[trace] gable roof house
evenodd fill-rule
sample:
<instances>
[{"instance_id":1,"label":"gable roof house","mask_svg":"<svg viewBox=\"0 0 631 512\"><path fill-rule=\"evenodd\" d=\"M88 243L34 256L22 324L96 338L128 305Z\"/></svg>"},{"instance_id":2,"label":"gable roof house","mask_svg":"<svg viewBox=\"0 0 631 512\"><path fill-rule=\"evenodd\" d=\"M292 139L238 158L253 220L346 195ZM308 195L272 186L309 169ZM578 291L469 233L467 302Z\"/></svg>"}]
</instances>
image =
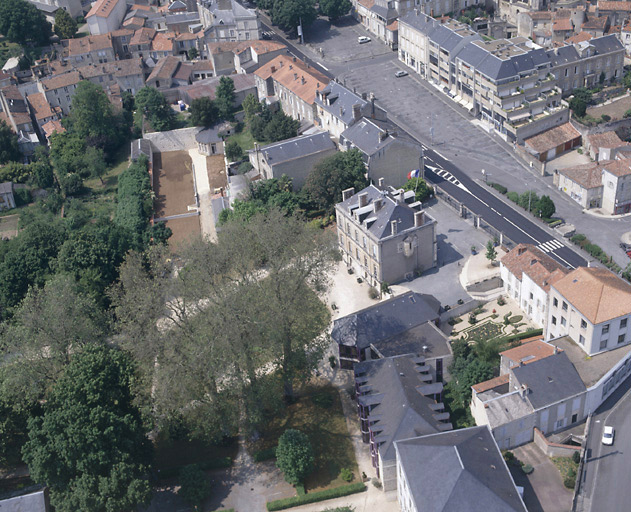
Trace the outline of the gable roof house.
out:
<instances>
[{"instance_id":1,"label":"gable roof house","mask_svg":"<svg viewBox=\"0 0 631 512\"><path fill-rule=\"evenodd\" d=\"M400 282L435 266L437 261L436 236L436 222L422 207L421 202L415 200L415 192L385 187L383 179L379 179L379 186L372 185L355 194L353 188L343 191L343 201L336 205L338 239L343 260L351 272L356 272L358 277L365 279L372 286L379 286L384 282L392 284Z\"/></svg>"},{"instance_id":2,"label":"gable roof house","mask_svg":"<svg viewBox=\"0 0 631 512\"><path fill-rule=\"evenodd\" d=\"M363 117L357 120L341 133L339 137L339 144L342 151L358 149L367 168L369 177L372 181L383 177L384 184L395 187L400 187L406 183L409 172L416 169L424 170L424 165L422 159L422 149L419 144L391 129L382 127L374 120ZM345 116L349 115L345 112Z\"/></svg>"},{"instance_id":3,"label":"gable roof house","mask_svg":"<svg viewBox=\"0 0 631 512\"><path fill-rule=\"evenodd\" d=\"M60 107L64 115L68 115L70 111L72 97L77 86L82 78L79 72L74 70L46 78L40 81L49 104L54 107L56 106Z\"/></svg>"},{"instance_id":4,"label":"gable roof house","mask_svg":"<svg viewBox=\"0 0 631 512\"><path fill-rule=\"evenodd\" d=\"M216 96L216 90L220 83L221 77L217 76L193 82L191 85L180 86L180 97L185 103L190 105L195 98L208 97L214 100ZM233 75L230 77L235 85L233 106L238 109L247 95L252 94L256 96L256 88L254 76L242 74L244 75ZM192 63L193 75L195 72L195 65L198 63ZM201 62L209 62L207 61L198 61Z\"/></svg>"},{"instance_id":5,"label":"gable roof house","mask_svg":"<svg viewBox=\"0 0 631 512\"><path fill-rule=\"evenodd\" d=\"M53 108L49 103L44 93L29 94L26 99L30 106L31 111L37 125L41 129L47 123L54 120L59 120L61 117L61 109L58 107Z\"/></svg>"},{"instance_id":6,"label":"gable roof house","mask_svg":"<svg viewBox=\"0 0 631 512\"><path fill-rule=\"evenodd\" d=\"M330 81L330 79L308 64L294 57L288 57L283 55L275 58L259 68L254 73L260 101L265 101L269 104L279 103L286 114L301 122L306 127L315 123L317 116L315 102L317 91L324 88Z\"/></svg>"},{"instance_id":7,"label":"gable roof house","mask_svg":"<svg viewBox=\"0 0 631 512\"><path fill-rule=\"evenodd\" d=\"M72 66L76 68L90 64L97 64L115 61L115 55L113 43L111 35L107 34L86 36L82 38L66 40L67 44L67 55L66 59Z\"/></svg>"},{"instance_id":8,"label":"gable roof house","mask_svg":"<svg viewBox=\"0 0 631 512\"><path fill-rule=\"evenodd\" d=\"M127 10L127 5L125 0L99 0L92 5L92 7L86 16L86 19L89 30L91 35L99 35L106 34L120 28L123 19Z\"/></svg>"},{"instance_id":9,"label":"gable roof house","mask_svg":"<svg viewBox=\"0 0 631 512\"><path fill-rule=\"evenodd\" d=\"M339 346L340 369L352 369L354 364L367 360L410 354L422 354L426 359L447 360L443 368L439 368L435 378L440 381L451 358L451 352L445 336L436 326L439 320L440 304L433 296L410 292L369 307L347 316L334 320L331 337Z\"/></svg>"},{"instance_id":10,"label":"gable roof house","mask_svg":"<svg viewBox=\"0 0 631 512\"><path fill-rule=\"evenodd\" d=\"M259 40L261 33L261 25L255 10L245 8L235 0L199 0L198 5L199 17L203 27L206 42Z\"/></svg>"},{"instance_id":11,"label":"gable roof house","mask_svg":"<svg viewBox=\"0 0 631 512\"><path fill-rule=\"evenodd\" d=\"M29 106L16 85L9 85L0 89L0 120L3 120L17 136L19 148L22 153L27 156L31 155L39 142L29 110Z\"/></svg>"},{"instance_id":12,"label":"gable roof house","mask_svg":"<svg viewBox=\"0 0 631 512\"><path fill-rule=\"evenodd\" d=\"M248 151L250 162L257 173L266 179L277 178L286 175L292 179L292 184L295 190L300 189L304 184L309 174L317 164L325 158L338 152L335 145L329 136L328 132L320 132L314 134L302 135L261 147L255 143L255 149Z\"/></svg>"},{"instance_id":13,"label":"gable roof house","mask_svg":"<svg viewBox=\"0 0 631 512\"><path fill-rule=\"evenodd\" d=\"M369 443L372 462L384 492L391 491L397 488L396 455L395 442L403 439L452 430L452 425L449 421L449 413L445 412L442 398L443 382L434 382L430 369L423 356L401 356L359 363L354 367L355 386L363 443Z\"/></svg>"},{"instance_id":14,"label":"gable roof house","mask_svg":"<svg viewBox=\"0 0 631 512\"><path fill-rule=\"evenodd\" d=\"M547 314L549 307L548 295L550 286L567 274L569 270L538 248L530 244L519 244L501 258L500 263L500 275L502 279L505 293L511 298L515 300L526 316L539 326L543 327L547 320ZM549 246L544 246L545 250L549 250Z\"/></svg>"},{"instance_id":15,"label":"gable roof house","mask_svg":"<svg viewBox=\"0 0 631 512\"><path fill-rule=\"evenodd\" d=\"M160 59L146 80L146 85L152 86L159 90L164 90L191 84L191 76L192 70L191 65L182 62L177 58L172 56L168 56Z\"/></svg>"},{"instance_id":16,"label":"gable roof house","mask_svg":"<svg viewBox=\"0 0 631 512\"><path fill-rule=\"evenodd\" d=\"M395 442L397 457L398 489L398 500L402 511L409 512L445 512L458 511L479 512L526 512L527 510L499 448L487 426L479 426L422 436Z\"/></svg>"},{"instance_id":17,"label":"gable roof house","mask_svg":"<svg viewBox=\"0 0 631 512\"><path fill-rule=\"evenodd\" d=\"M334 139L339 140L341 134L349 127L364 117L371 117L386 121L386 113L374 105L374 97L369 101L353 92L336 81L332 81L323 89L317 91L315 101L320 126L329 132Z\"/></svg>"}]
</instances>

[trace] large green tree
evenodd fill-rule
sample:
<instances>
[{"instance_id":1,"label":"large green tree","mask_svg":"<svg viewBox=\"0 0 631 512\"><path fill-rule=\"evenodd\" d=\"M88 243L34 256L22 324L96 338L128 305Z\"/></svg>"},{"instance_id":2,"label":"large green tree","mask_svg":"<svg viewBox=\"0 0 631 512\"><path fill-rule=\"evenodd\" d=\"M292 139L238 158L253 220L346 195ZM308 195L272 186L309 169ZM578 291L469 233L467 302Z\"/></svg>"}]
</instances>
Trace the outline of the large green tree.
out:
<instances>
[{"instance_id":1,"label":"large green tree","mask_svg":"<svg viewBox=\"0 0 631 512\"><path fill-rule=\"evenodd\" d=\"M12 161L18 161L23 158L19 149L17 136L3 120L0 120L0 165Z\"/></svg>"},{"instance_id":2,"label":"large green tree","mask_svg":"<svg viewBox=\"0 0 631 512\"><path fill-rule=\"evenodd\" d=\"M76 34L78 27L77 23L70 15L65 9L59 8L55 14L54 23L54 32L62 39L68 39L72 38Z\"/></svg>"},{"instance_id":3,"label":"large green tree","mask_svg":"<svg viewBox=\"0 0 631 512\"><path fill-rule=\"evenodd\" d=\"M151 456L151 445L146 436L139 411L134 404L134 366L127 354L112 348L91 345L74 355L64 374L54 386L44 407L43 417L29 419L29 438L22 451L30 470L31 478L37 482L47 484L51 492L51 502L59 512L74 512L78 510L89 510L93 512L115 512L135 509L139 505L147 502L151 494L151 488L147 478Z\"/></svg>"},{"instance_id":4,"label":"large green tree","mask_svg":"<svg viewBox=\"0 0 631 512\"><path fill-rule=\"evenodd\" d=\"M274 0L273 6L271 11L273 23L277 25L284 30L295 32L301 21L302 21L303 28L311 25L317 17L317 12L315 8L315 2L312 0Z\"/></svg>"},{"instance_id":5,"label":"large green tree","mask_svg":"<svg viewBox=\"0 0 631 512\"><path fill-rule=\"evenodd\" d=\"M235 88L233 80L230 77L222 76L216 90L215 98L214 102L217 108L219 117L224 120L231 120L233 117L235 93Z\"/></svg>"},{"instance_id":6,"label":"large green tree","mask_svg":"<svg viewBox=\"0 0 631 512\"><path fill-rule=\"evenodd\" d=\"M192 101L189 109L190 113L190 121L192 125L196 126L211 127L219 121L219 114L215 102L208 97L200 97L202 98L197 98Z\"/></svg>"},{"instance_id":7,"label":"large green tree","mask_svg":"<svg viewBox=\"0 0 631 512\"><path fill-rule=\"evenodd\" d=\"M175 125L175 113L168 103L164 95L154 87L145 86L136 93L135 100L135 105L137 109L137 113L141 121L144 115L155 131L164 131L172 129Z\"/></svg>"},{"instance_id":8,"label":"large green tree","mask_svg":"<svg viewBox=\"0 0 631 512\"><path fill-rule=\"evenodd\" d=\"M72 111L70 117L70 123L71 131L86 142L87 146L96 146L107 151L116 148L121 138L120 125L118 117L115 113L112 105L102 87L88 81L81 81L78 85L72 100Z\"/></svg>"},{"instance_id":9,"label":"large green tree","mask_svg":"<svg viewBox=\"0 0 631 512\"><path fill-rule=\"evenodd\" d=\"M287 482L293 485L301 483L314 469L314 457L312 448L308 436L299 430L292 429L288 429L280 436L276 452L276 465L282 471Z\"/></svg>"},{"instance_id":10,"label":"large green tree","mask_svg":"<svg viewBox=\"0 0 631 512\"><path fill-rule=\"evenodd\" d=\"M319 9L322 14L328 18L333 21L338 19L344 16L350 12L352 5L349 0L319 0Z\"/></svg>"},{"instance_id":11,"label":"large green tree","mask_svg":"<svg viewBox=\"0 0 631 512\"><path fill-rule=\"evenodd\" d=\"M0 33L6 36L9 40L23 45L28 42L33 42L39 45L47 45L52 33L50 22L46 21L44 14L31 3L24 0L0 0Z\"/></svg>"},{"instance_id":12,"label":"large green tree","mask_svg":"<svg viewBox=\"0 0 631 512\"><path fill-rule=\"evenodd\" d=\"M412 178L407 180L407 182L403 185L404 190L410 190L415 191L415 201L423 201L428 198L433 194L433 188L422 178Z\"/></svg>"},{"instance_id":13,"label":"large green tree","mask_svg":"<svg viewBox=\"0 0 631 512\"><path fill-rule=\"evenodd\" d=\"M254 94L248 94L242 103L242 107L245 113L246 122L250 122L254 117L257 114L261 112L262 108L261 102L258 99Z\"/></svg>"},{"instance_id":14,"label":"large green tree","mask_svg":"<svg viewBox=\"0 0 631 512\"><path fill-rule=\"evenodd\" d=\"M358 149L345 152L339 152L324 159L318 163L308 175L303 190L304 195L318 208L331 210L337 202L341 202L342 191L353 186L357 192L369 185L365 176L366 168Z\"/></svg>"}]
</instances>

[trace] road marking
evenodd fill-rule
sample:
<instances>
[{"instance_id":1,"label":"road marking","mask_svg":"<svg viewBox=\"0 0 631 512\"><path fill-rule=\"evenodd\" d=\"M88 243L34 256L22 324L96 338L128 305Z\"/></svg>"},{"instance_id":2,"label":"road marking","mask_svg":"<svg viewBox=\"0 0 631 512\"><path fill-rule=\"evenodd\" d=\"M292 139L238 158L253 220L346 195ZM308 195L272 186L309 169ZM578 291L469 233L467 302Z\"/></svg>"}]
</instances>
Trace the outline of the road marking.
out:
<instances>
[{"instance_id":1,"label":"road marking","mask_svg":"<svg viewBox=\"0 0 631 512\"><path fill-rule=\"evenodd\" d=\"M327 71L329 71L329 69L321 63L319 63L320 67L321 67Z\"/></svg>"},{"instance_id":2,"label":"road marking","mask_svg":"<svg viewBox=\"0 0 631 512\"><path fill-rule=\"evenodd\" d=\"M555 251L557 249L563 248L564 246L562 243L555 239L539 244L537 247L541 250L546 253Z\"/></svg>"},{"instance_id":3,"label":"road marking","mask_svg":"<svg viewBox=\"0 0 631 512\"><path fill-rule=\"evenodd\" d=\"M449 159L445 157L439 152L435 150L435 153L439 155L440 157L446 161L449 161Z\"/></svg>"},{"instance_id":4,"label":"road marking","mask_svg":"<svg viewBox=\"0 0 631 512\"><path fill-rule=\"evenodd\" d=\"M471 194L471 192L454 176L450 172L440 168L428 165L426 165L427 168L437 175L443 178L444 180L449 182L461 189Z\"/></svg>"}]
</instances>

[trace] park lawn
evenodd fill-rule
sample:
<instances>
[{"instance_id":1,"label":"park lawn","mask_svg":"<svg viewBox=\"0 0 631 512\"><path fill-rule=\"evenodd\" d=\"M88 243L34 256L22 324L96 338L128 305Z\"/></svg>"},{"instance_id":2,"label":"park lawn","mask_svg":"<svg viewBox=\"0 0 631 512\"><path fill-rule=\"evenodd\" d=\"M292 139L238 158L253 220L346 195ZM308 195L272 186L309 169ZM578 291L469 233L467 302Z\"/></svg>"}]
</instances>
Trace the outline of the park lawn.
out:
<instances>
[{"instance_id":1,"label":"park lawn","mask_svg":"<svg viewBox=\"0 0 631 512\"><path fill-rule=\"evenodd\" d=\"M309 492L322 490L347 484L339 476L341 468L350 468L355 476L353 482L360 481L352 442L349 434L338 391L330 384L308 387L297 401L287 407L273 419L263 431L261 439L250 447L252 452L276 446L280 435L289 428L300 430L309 436L315 457L315 471L305 480L305 489ZM312 396L323 394L331 396L332 405L327 409L312 402Z\"/></svg>"},{"instance_id":2,"label":"park lawn","mask_svg":"<svg viewBox=\"0 0 631 512\"><path fill-rule=\"evenodd\" d=\"M236 133L230 136L226 141L237 141L241 147L244 152L250 149L254 148L255 141L248 126L245 126L240 133Z\"/></svg>"},{"instance_id":3,"label":"park lawn","mask_svg":"<svg viewBox=\"0 0 631 512\"><path fill-rule=\"evenodd\" d=\"M117 190L118 177L129 165L129 160L131 148L129 143L123 143L115 155L114 161L110 169L109 168L103 177L103 184L99 178L91 178L84 181L84 185L93 192L99 194L114 192Z\"/></svg>"},{"instance_id":4,"label":"park lawn","mask_svg":"<svg viewBox=\"0 0 631 512\"><path fill-rule=\"evenodd\" d=\"M578 463L573 461L572 457L551 457L551 459L554 464L560 472L563 479L565 479L569 472L572 470L576 473L578 469Z\"/></svg>"}]
</instances>

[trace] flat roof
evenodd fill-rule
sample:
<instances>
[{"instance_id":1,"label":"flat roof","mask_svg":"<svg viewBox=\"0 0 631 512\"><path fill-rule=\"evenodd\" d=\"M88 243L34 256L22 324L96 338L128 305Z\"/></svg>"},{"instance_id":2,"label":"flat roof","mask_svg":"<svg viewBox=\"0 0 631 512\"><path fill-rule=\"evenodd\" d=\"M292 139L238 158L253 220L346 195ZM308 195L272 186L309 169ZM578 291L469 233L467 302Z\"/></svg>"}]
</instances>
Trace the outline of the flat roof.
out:
<instances>
[{"instance_id":1,"label":"flat roof","mask_svg":"<svg viewBox=\"0 0 631 512\"><path fill-rule=\"evenodd\" d=\"M631 350L631 345L625 345L615 349L590 356L576 344L568 335L563 337L550 340L547 343L554 345L562 349L574 366L585 386L588 388L594 385L603 377L620 361L626 357Z\"/></svg>"}]
</instances>

